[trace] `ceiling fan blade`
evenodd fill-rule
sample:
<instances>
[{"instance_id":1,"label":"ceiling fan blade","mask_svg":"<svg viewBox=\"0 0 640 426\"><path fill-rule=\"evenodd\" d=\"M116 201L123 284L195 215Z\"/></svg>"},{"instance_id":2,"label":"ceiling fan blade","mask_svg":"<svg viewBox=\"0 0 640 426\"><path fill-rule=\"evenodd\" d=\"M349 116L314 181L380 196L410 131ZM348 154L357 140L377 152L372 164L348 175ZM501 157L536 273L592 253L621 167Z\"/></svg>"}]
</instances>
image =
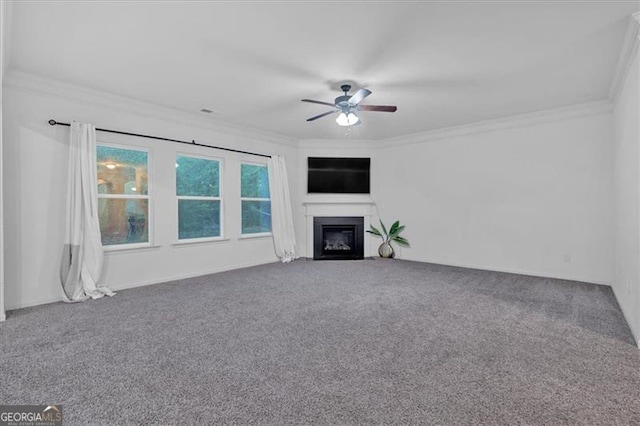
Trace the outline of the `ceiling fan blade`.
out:
<instances>
[{"instance_id":1,"label":"ceiling fan blade","mask_svg":"<svg viewBox=\"0 0 640 426\"><path fill-rule=\"evenodd\" d=\"M372 92L366 89L361 89L348 100L348 103L352 105L356 105L358 104L364 99L372 93Z\"/></svg>"},{"instance_id":2,"label":"ceiling fan blade","mask_svg":"<svg viewBox=\"0 0 640 426\"><path fill-rule=\"evenodd\" d=\"M364 111L369 111L390 112L394 112L398 109L397 108L396 106L391 106L369 105L359 105L357 110Z\"/></svg>"},{"instance_id":3,"label":"ceiling fan blade","mask_svg":"<svg viewBox=\"0 0 640 426\"><path fill-rule=\"evenodd\" d=\"M318 104L325 105L333 107L335 106L335 104L321 101L314 100L308 99L303 99L300 101L306 102Z\"/></svg>"},{"instance_id":4,"label":"ceiling fan blade","mask_svg":"<svg viewBox=\"0 0 640 426\"><path fill-rule=\"evenodd\" d=\"M334 113L338 112L339 110L335 109L337 110L334 110L327 112L324 113L307 119L306 121L310 122Z\"/></svg>"}]
</instances>

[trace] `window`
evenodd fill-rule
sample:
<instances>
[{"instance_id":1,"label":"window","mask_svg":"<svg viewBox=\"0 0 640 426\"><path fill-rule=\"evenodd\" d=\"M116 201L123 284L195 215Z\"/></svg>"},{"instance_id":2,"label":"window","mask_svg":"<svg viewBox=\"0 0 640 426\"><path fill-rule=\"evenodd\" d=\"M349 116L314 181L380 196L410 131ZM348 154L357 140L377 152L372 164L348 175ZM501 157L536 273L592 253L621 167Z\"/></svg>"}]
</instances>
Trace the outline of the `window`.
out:
<instances>
[{"instance_id":1,"label":"window","mask_svg":"<svg viewBox=\"0 0 640 426\"><path fill-rule=\"evenodd\" d=\"M201 157L178 155L176 159L176 192L178 204L178 240L213 238L222 237L221 216L220 175L220 161Z\"/></svg>"},{"instance_id":2,"label":"window","mask_svg":"<svg viewBox=\"0 0 640 426\"><path fill-rule=\"evenodd\" d=\"M246 164L241 164L241 192L242 214L242 234L258 234L271 232L271 207L268 176L268 170L266 165Z\"/></svg>"},{"instance_id":3,"label":"window","mask_svg":"<svg viewBox=\"0 0 640 426\"><path fill-rule=\"evenodd\" d=\"M109 246L129 244L142 244L149 243L149 196L148 173L148 152L143 150L119 148L114 146L98 145L96 150L97 154L98 211L102 242L103 246Z\"/></svg>"}]
</instances>

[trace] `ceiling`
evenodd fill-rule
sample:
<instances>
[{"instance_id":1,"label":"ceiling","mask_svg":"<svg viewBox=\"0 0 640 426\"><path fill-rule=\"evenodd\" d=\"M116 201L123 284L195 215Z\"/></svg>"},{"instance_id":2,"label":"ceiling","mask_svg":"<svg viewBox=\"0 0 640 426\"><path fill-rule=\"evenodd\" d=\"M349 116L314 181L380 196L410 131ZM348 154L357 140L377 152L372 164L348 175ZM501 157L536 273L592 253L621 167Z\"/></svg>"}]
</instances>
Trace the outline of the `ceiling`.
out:
<instances>
[{"instance_id":1,"label":"ceiling","mask_svg":"<svg viewBox=\"0 0 640 426\"><path fill-rule=\"evenodd\" d=\"M381 139L608 98L630 14L638 10L638 1L619 1L585 2L351 2L287 1L253 2L179 2L33 1L12 3L9 54L9 68L194 113L205 107L218 119L301 139ZM363 124L346 132L330 117L307 123L305 119L328 110L324 106L299 102L303 97L333 102L343 81L374 92L362 104L398 105L397 113L361 112Z\"/></svg>"}]
</instances>

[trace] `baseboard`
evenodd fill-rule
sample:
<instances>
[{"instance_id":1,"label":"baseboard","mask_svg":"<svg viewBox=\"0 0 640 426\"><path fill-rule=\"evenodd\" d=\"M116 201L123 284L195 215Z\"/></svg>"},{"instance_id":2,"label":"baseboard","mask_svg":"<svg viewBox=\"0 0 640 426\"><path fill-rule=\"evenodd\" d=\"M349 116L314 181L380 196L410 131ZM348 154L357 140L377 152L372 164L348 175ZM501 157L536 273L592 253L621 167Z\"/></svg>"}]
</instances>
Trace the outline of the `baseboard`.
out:
<instances>
[{"instance_id":1,"label":"baseboard","mask_svg":"<svg viewBox=\"0 0 640 426\"><path fill-rule=\"evenodd\" d=\"M613 290L614 295L622 313L627 323L638 348L640 348L640 335L634 328L633 322L629 318L626 311L623 307L622 303L620 303L621 298L618 293L615 286L611 286Z\"/></svg>"},{"instance_id":2,"label":"baseboard","mask_svg":"<svg viewBox=\"0 0 640 426\"><path fill-rule=\"evenodd\" d=\"M223 272L251 267L275 262L277 259L267 261L251 262L229 266L220 267L189 274L181 274L169 277L165 277L156 279L143 281L122 285L114 285L107 282L100 283L103 285L114 291L118 291L141 287L162 283L208 275Z\"/></svg>"},{"instance_id":3,"label":"baseboard","mask_svg":"<svg viewBox=\"0 0 640 426\"><path fill-rule=\"evenodd\" d=\"M508 268L496 267L490 267L468 264L456 264L448 262L435 261L431 260L423 260L405 259L403 260L419 261L441 265L483 270L489 271L511 273L515 274L532 276L544 278L549 278L567 280L607 286L611 287L617 302L634 339L639 349L640 349L640 333L635 329L626 312L623 308L620 302L621 298L619 296L615 287L610 283L598 280L572 276L553 274L549 274Z\"/></svg>"},{"instance_id":4,"label":"baseboard","mask_svg":"<svg viewBox=\"0 0 640 426\"><path fill-rule=\"evenodd\" d=\"M610 282L584 277L542 272L518 269L470 264L458 263L454 263L446 261L418 259L411 259L405 258L405 260L419 261L421 262L432 263L447 266L451 266L471 269L475 269L498 272L510 273L515 274L532 276L544 278L548 278L582 282L600 285L611 286Z\"/></svg>"},{"instance_id":5,"label":"baseboard","mask_svg":"<svg viewBox=\"0 0 640 426\"><path fill-rule=\"evenodd\" d=\"M143 281L122 285L113 285L103 281L99 284L105 286L114 291L118 291L151 285L172 281L190 278L238 269L262 265L274 262L278 260L274 258L273 260L267 260L255 262L251 262L224 267L215 268L213 269L190 274L184 274ZM26 301L16 305L10 305L6 307L6 311L14 310L63 301L62 294L59 297L36 300ZM4 321L6 317L0 317L0 321Z\"/></svg>"},{"instance_id":6,"label":"baseboard","mask_svg":"<svg viewBox=\"0 0 640 426\"><path fill-rule=\"evenodd\" d=\"M7 305L4 310L9 311L26 308L34 306L42 305L64 301L61 294L59 297L50 297L42 299L23 301L18 304L12 305Z\"/></svg>"}]
</instances>

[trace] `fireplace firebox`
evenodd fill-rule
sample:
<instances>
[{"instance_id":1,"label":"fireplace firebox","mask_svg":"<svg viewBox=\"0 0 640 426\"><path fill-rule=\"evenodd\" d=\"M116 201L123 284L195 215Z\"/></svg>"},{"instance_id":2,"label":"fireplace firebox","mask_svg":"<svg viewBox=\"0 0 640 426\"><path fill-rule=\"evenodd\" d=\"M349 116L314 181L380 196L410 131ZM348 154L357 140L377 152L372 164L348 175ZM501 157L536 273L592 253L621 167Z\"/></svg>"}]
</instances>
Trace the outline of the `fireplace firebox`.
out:
<instances>
[{"instance_id":1,"label":"fireplace firebox","mask_svg":"<svg viewBox=\"0 0 640 426\"><path fill-rule=\"evenodd\" d=\"M343 260L364 259L364 217L314 217L314 260Z\"/></svg>"}]
</instances>

